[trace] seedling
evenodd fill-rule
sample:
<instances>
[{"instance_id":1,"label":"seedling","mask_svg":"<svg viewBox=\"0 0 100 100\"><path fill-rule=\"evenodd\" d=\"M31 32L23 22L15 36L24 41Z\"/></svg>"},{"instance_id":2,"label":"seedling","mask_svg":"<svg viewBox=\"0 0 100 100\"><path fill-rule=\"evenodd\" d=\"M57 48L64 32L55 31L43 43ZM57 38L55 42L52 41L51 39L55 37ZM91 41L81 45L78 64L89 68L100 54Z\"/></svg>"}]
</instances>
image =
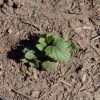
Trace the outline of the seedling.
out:
<instances>
[{"instance_id":1,"label":"seedling","mask_svg":"<svg viewBox=\"0 0 100 100\"><path fill-rule=\"evenodd\" d=\"M40 67L41 65L42 69L43 69L47 71L49 71L53 70L57 62L67 62L69 61L71 57L71 53L76 49L76 45L70 40L66 41L63 39L59 37L52 34L46 34L48 35L43 35L39 37L38 41L34 48L36 49L31 49L31 50L27 48L24 48L22 52L23 52L23 58L21 60L23 63L28 64L33 67Z\"/></svg>"}]
</instances>

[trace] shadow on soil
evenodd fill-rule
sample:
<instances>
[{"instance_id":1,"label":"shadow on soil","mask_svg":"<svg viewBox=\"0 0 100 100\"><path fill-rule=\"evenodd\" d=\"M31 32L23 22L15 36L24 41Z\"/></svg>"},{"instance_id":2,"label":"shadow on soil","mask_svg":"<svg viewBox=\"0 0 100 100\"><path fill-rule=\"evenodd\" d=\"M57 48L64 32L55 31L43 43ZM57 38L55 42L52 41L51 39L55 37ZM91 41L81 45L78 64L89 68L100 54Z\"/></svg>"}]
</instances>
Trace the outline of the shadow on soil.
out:
<instances>
[{"instance_id":1,"label":"shadow on soil","mask_svg":"<svg viewBox=\"0 0 100 100\"><path fill-rule=\"evenodd\" d=\"M34 36L30 35L27 39L21 40L15 48L10 48L12 49L8 52L7 53L7 58L14 60L16 63L20 63L21 61L20 60L23 56L23 52L21 51L25 48L29 48L27 49L33 50L33 49L38 52L39 51L37 51L35 46L38 41L39 36Z\"/></svg>"},{"instance_id":2,"label":"shadow on soil","mask_svg":"<svg viewBox=\"0 0 100 100\"><path fill-rule=\"evenodd\" d=\"M20 63L21 62L20 59L23 58L24 55L22 51L23 51L24 48L28 48L30 50L34 50L35 52L35 54L37 58L37 61L33 64L35 64L37 69L41 71L42 70L41 63L47 60L53 61L52 60L52 59L47 56L45 56L44 52L39 51L36 47L36 45L38 42L39 36L34 36L30 35L27 39L23 40L20 41L16 47L17 48L10 48L12 49L8 52L7 53L7 58L14 60L16 63ZM24 64L28 67L29 67L29 64Z\"/></svg>"},{"instance_id":3,"label":"shadow on soil","mask_svg":"<svg viewBox=\"0 0 100 100\"><path fill-rule=\"evenodd\" d=\"M13 48L10 49L12 50L7 53L7 58L11 59L18 63L20 63L20 60L23 54L22 51L25 47L29 49L37 49L35 48L34 48L38 40L39 36L33 36L31 35L27 38L29 39L22 40L20 41L16 47L16 48L13 49Z\"/></svg>"}]
</instances>

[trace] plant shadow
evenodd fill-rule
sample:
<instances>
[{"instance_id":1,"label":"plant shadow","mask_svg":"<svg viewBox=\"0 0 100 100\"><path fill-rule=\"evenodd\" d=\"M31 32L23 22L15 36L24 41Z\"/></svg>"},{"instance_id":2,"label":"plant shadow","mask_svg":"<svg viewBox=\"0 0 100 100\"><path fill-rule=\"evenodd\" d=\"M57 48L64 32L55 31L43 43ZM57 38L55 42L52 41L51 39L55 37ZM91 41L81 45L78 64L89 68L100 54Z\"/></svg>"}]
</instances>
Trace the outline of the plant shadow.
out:
<instances>
[{"instance_id":1,"label":"plant shadow","mask_svg":"<svg viewBox=\"0 0 100 100\"><path fill-rule=\"evenodd\" d=\"M29 60L30 64L31 62L35 65L36 69L40 70L41 72L43 69L42 64L43 62L48 60L51 61L55 62L55 60L47 56L46 56L44 51L41 51L36 48L36 44L38 43L39 38L41 35L37 36L38 35L34 36L30 35L27 39L24 39L18 42L16 47L14 48L10 48L12 49L8 52L7 53L7 58L14 60L17 64L18 63L22 62L21 59L25 58L25 56L23 52L22 52L24 48L29 48L27 49L35 51L36 60L35 61L31 60L33 61ZM29 67L30 67L29 63L25 63L26 66ZM45 36L45 34L43 35L41 36Z\"/></svg>"},{"instance_id":2,"label":"plant shadow","mask_svg":"<svg viewBox=\"0 0 100 100\"><path fill-rule=\"evenodd\" d=\"M8 53L7 51L7 58L14 60L16 63L20 63L20 60L23 55L22 50L25 48L32 49L36 49L35 46L38 41L39 36L33 36L31 35L26 39L21 40L15 48L10 47L12 48L11 49Z\"/></svg>"}]
</instances>

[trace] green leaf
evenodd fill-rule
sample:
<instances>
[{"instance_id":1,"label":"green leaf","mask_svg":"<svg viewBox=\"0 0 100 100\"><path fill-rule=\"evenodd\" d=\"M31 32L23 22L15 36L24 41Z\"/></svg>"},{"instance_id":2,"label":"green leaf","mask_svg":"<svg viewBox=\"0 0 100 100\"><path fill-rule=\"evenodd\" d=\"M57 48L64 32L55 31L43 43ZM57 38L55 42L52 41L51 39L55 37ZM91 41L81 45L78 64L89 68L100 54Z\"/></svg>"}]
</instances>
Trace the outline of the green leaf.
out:
<instances>
[{"instance_id":1,"label":"green leaf","mask_svg":"<svg viewBox=\"0 0 100 100\"><path fill-rule=\"evenodd\" d=\"M46 61L42 63L42 67L47 71L48 71L48 72L53 70L55 65L55 63L54 62Z\"/></svg>"},{"instance_id":2,"label":"green leaf","mask_svg":"<svg viewBox=\"0 0 100 100\"><path fill-rule=\"evenodd\" d=\"M42 51L47 44L45 42L45 38L44 37L40 37L38 41L39 43L40 44L36 44L37 49L41 51Z\"/></svg>"},{"instance_id":3,"label":"green leaf","mask_svg":"<svg viewBox=\"0 0 100 100\"><path fill-rule=\"evenodd\" d=\"M41 37L38 42L41 44L44 44L45 42L45 38Z\"/></svg>"},{"instance_id":4,"label":"green leaf","mask_svg":"<svg viewBox=\"0 0 100 100\"><path fill-rule=\"evenodd\" d=\"M53 36L53 34L52 33L48 33L47 35L46 33L46 37Z\"/></svg>"},{"instance_id":5,"label":"green leaf","mask_svg":"<svg viewBox=\"0 0 100 100\"><path fill-rule=\"evenodd\" d=\"M34 61L35 66L38 68L40 63L40 60L36 59Z\"/></svg>"},{"instance_id":6,"label":"green leaf","mask_svg":"<svg viewBox=\"0 0 100 100\"><path fill-rule=\"evenodd\" d=\"M28 48L24 48L22 52L25 53L29 50Z\"/></svg>"},{"instance_id":7,"label":"green leaf","mask_svg":"<svg viewBox=\"0 0 100 100\"><path fill-rule=\"evenodd\" d=\"M62 40L64 39L58 38L56 38L56 40L55 38L52 46L46 46L48 47L44 50L46 54L46 55L54 59L54 60L61 61L65 62L69 60L71 56L70 50L68 49L67 51L68 44L64 43L66 42Z\"/></svg>"},{"instance_id":8,"label":"green leaf","mask_svg":"<svg viewBox=\"0 0 100 100\"><path fill-rule=\"evenodd\" d=\"M56 48L58 47L48 46L45 50L47 56L48 56L54 59L54 60L61 61L65 62L69 60L71 56L70 52L66 50L67 51L63 50Z\"/></svg>"},{"instance_id":9,"label":"green leaf","mask_svg":"<svg viewBox=\"0 0 100 100\"><path fill-rule=\"evenodd\" d=\"M25 63L29 63L27 62L29 61L24 58L19 61L22 61L25 65Z\"/></svg>"},{"instance_id":10,"label":"green leaf","mask_svg":"<svg viewBox=\"0 0 100 100\"><path fill-rule=\"evenodd\" d=\"M46 38L52 37L53 38L58 38L58 36L51 33L48 33L46 36Z\"/></svg>"},{"instance_id":11,"label":"green leaf","mask_svg":"<svg viewBox=\"0 0 100 100\"><path fill-rule=\"evenodd\" d=\"M35 67L35 64L31 62L29 62L29 64L31 67Z\"/></svg>"},{"instance_id":12,"label":"green leaf","mask_svg":"<svg viewBox=\"0 0 100 100\"><path fill-rule=\"evenodd\" d=\"M66 44L65 48L71 52L75 50L77 48L76 44L75 44L71 41L70 40L64 43L66 43L65 46Z\"/></svg>"},{"instance_id":13,"label":"green leaf","mask_svg":"<svg viewBox=\"0 0 100 100\"><path fill-rule=\"evenodd\" d=\"M49 44L52 42L55 37L53 34L50 33L46 35L46 43Z\"/></svg>"},{"instance_id":14,"label":"green leaf","mask_svg":"<svg viewBox=\"0 0 100 100\"><path fill-rule=\"evenodd\" d=\"M42 51L46 45L45 43L43 44L37 44L36 46L38 50Z\"/></svg>"},{"instance_id":15,"label":"green leaf","mask_svg":"<svg viewBox=\"0 0 100 100\"><path fill-rule=\"evenodd\" d=\"M28 50L25 54L25 58L29 60L35 59L37 57L34 55L34 51L32 50Z\"/></svg>"}]
</instances>

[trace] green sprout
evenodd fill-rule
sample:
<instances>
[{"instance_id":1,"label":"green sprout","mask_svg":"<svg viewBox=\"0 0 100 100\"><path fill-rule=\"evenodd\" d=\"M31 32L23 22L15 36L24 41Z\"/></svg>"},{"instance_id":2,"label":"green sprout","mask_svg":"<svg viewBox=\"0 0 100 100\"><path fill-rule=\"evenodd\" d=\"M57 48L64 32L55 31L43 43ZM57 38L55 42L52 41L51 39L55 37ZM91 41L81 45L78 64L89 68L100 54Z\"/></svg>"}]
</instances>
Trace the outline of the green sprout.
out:
<instances>
[{"instance_id":1,"label":"green sprout","mask_svg":"<svg viewBox=\"0 0 100 100\"><path fill-rule=\"evenodd\" d=\"M45 35L41 35L38 40L37 44L35 46L36 49L31 50L27 48L24 48L22 52L23 52L23 58L21 60L24 64L28 64L32 67L36 67L39 66L37 67L41 66L42 68L43 69L47 71L50 71L54 69L57 62L67 62L69 61L71 57L71 53L76 49L76 44L75 44L70 40L66 41L63 39L55 35L48 33L50 34Z\"/></svg>"}]
</instances>

